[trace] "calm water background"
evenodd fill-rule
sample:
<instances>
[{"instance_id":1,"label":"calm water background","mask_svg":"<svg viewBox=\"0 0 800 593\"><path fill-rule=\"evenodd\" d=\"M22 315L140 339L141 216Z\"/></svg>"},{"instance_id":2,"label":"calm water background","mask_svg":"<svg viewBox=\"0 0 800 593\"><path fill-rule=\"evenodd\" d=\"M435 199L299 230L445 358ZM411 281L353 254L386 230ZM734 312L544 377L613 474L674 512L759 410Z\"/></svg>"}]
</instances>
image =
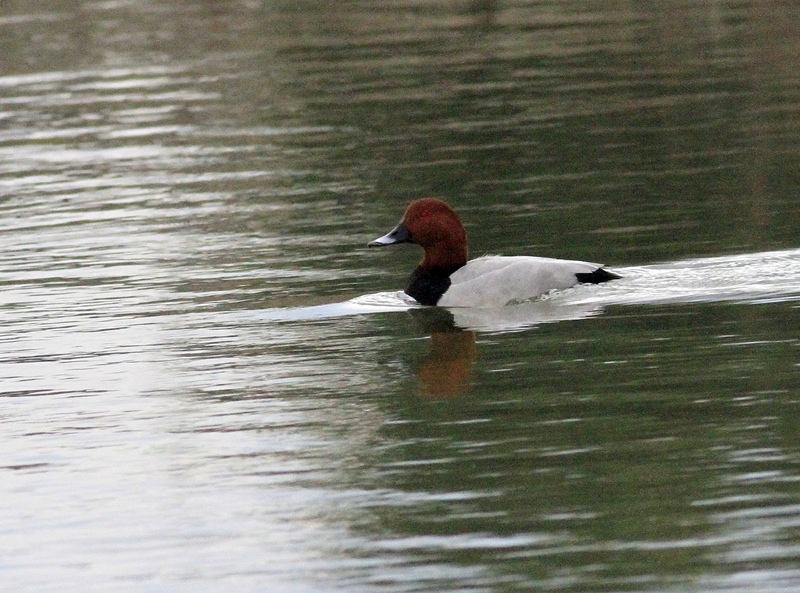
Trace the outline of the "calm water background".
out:
<instances>
[{"instance_id":1,"label":"calm water background","mask_svg":"<svg viewBox=\"0 0 800 593\"><path fill-rule=\"evenodd\" d=\"M797 591L800 578L800 9L795 2L377 1L3 1L0 5L0 585L2 591L570 591ZM499 311L409 310L395 293L421 254L412 246L367 251L365 244L395 224L407 200L425 193L449 198L466 219L473 253L537 254L607 262L626 279Z\"/></svg>"}]
</instances>

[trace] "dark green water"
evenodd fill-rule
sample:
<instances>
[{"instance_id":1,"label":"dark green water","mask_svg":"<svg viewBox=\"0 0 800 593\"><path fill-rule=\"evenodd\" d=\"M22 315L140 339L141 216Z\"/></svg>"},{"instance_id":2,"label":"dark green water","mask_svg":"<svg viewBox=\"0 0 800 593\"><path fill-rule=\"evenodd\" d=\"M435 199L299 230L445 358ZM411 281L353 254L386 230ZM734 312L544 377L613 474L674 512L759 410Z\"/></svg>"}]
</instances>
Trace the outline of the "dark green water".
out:
<instances>
[{"instance_id":1,"label":"dark green water","mask_svg":"<svg viewBox=\"0 0 800 593\"><path fill-rule=\"evenodd\" d=\"M0 451L0 588L16 591L346 591L793 592L800 587L800 208L800 8L793 3L699 2L641 6L614 2L327 2L211 1L61 2L54 0L0 4ZM392 228L410 198L439 194L459 209L470 236L471 253L531 254L606 262L625 278L496 311L409 309L395 294L421 255L414 246L368 251L365 243Z\"/></svg>"}]
</instances>

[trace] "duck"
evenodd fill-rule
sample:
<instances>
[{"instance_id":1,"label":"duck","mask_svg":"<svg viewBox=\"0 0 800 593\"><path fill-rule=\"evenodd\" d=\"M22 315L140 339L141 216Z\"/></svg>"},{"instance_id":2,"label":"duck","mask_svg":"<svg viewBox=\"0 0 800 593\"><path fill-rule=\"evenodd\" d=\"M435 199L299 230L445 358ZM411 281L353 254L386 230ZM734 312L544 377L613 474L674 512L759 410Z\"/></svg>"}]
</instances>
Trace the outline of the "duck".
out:
<instances>
[{"instance_id":1,"label":"duck","mask_svg":"<svg viewBox=\"0 0 800 593\"><path fill-rule=\"evenodd\" d=\"M467 234L459 216L449 204L439 198L427 197L409 202L400 223L388 233L368 243L368 247L381 247L405 243L417 244L424 249L424 257L409 278L404 292L421 305L448 307L497 307L533 300L553 291L566 289L581 283L597 284L621 278L621 276L604 268L603 264L535 256L515 256L487 255L468 261Z\"/></svg>"}]
</instances>

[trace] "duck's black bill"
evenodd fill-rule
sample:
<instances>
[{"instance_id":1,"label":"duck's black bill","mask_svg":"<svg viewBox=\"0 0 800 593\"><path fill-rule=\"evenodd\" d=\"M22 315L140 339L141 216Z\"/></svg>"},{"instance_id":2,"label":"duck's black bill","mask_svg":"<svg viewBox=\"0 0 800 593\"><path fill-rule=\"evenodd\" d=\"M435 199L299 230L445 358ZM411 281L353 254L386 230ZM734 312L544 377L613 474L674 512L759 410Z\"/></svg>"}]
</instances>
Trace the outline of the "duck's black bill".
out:
<instances>
[{"instance_id":1,"label":"duck's black bill","mask_svg":"<svg viewBox=\"0 0 800 593\"><path fill-rule=\"evenodd\" d=\"M403 221L401 221L394 229L387 234L379 238L368 243L368 247L378 247L400 243L408 243L412 242L411 234Z\"/></svg>"}]
</instances>

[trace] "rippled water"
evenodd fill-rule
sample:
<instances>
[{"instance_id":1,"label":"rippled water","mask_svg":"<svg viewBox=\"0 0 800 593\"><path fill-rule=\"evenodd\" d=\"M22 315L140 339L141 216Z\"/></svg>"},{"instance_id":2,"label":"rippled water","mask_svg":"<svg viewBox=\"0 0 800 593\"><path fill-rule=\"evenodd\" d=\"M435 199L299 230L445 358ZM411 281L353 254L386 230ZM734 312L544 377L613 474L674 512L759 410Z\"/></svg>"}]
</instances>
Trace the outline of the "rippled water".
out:
<instances>
[{"instance_id":1,"label":"rippled water","mask_svg":"<svg viewBox=\"0 0 800 593\"><path fill-rule=\"evenodd\" d=\"M64 2L43 0L0 5L0 465L0 589L12 591L715 591L794 592L800 585L800 277L798 9L792 4L699 2L640 7L622 3L465 1L461 2ZM439 194L457 206L467 225L473 253L535 254L605 262L625 278L598 286L583 286L510 308L443 310L413 306L397 292L420 255L414 246L368 251L365 244L395 224L408 198Z\"/></svg>"}]
</instances>

